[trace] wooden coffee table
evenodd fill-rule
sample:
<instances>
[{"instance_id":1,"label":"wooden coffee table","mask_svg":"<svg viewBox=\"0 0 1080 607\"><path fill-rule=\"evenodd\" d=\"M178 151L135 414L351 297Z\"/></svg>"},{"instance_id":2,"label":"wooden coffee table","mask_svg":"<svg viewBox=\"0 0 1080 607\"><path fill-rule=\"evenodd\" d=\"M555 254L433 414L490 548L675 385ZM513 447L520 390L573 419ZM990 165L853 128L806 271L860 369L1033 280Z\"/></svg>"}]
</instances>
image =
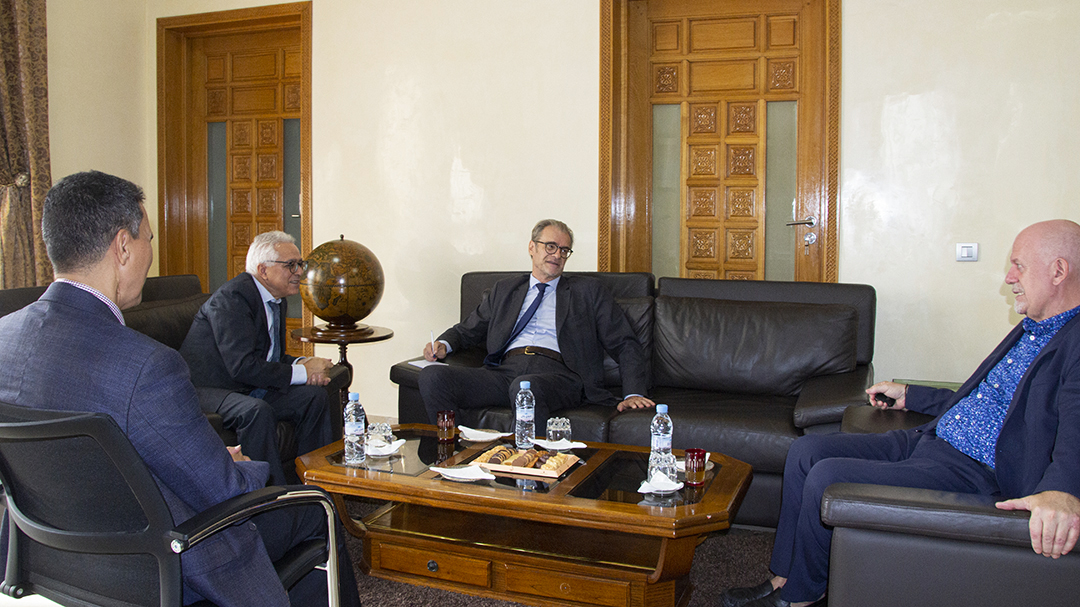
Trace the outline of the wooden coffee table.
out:
<instances>
[{"instance_id":1,"label":"wooden coffee table","mask_svg":"<svg viewBox=\"0 0 1080 607\"><path fill-rule=\"evenodd\" d=\"M582 461L552 483L522 477L500 476L494 481L462 483L443 479L427 467L465 464L497 443L458 442L440 447L433 425L408 424L395 427L395 434L409 442L391 459L368 458L366 469L341 466L341 441L297 458L297 471L305 483L322 487L333 494L346 529L364 540L364 568L370 575L477 595L545 606L596 605L622 607L686 605L690 596L689 573L695 549L704 534L727 528L751 480L750 465L714 452L704 486L685 488L667 497L638 494L637 490L646 473L649 448L598 443L573 451ZM359 522L348 517L342 497L348 495L380 499L391 502Z\"/></svg>"}]
</instances>

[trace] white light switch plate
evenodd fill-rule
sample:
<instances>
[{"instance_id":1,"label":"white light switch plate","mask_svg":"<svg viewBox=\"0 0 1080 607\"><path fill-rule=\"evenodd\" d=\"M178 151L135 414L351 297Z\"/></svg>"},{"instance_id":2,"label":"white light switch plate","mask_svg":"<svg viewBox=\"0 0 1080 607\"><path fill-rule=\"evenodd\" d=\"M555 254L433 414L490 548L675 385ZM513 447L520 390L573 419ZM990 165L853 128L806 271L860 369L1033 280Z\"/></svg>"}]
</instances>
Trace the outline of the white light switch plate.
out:
<instances>
[{"instance_id":1,"label":"white light switch plate","mask_svg":"<svg viewBox=\"0 0 1080 607\"><path fill-rule=\"evenodd\" d=\"M978 243L956 243L956 261L978 261Z\"/></svg>"}]
</instances>

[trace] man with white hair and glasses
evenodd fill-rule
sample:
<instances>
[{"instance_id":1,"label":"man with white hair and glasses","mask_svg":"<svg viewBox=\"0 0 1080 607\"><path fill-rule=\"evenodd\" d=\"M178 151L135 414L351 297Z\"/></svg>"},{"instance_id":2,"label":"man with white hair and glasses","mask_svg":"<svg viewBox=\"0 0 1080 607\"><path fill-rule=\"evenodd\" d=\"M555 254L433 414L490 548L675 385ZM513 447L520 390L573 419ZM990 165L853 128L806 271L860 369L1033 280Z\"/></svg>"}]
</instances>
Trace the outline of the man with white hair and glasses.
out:
<instances>
[{"instance_id":1,"label":"man with white hair and glasses","mask_svg":"<svg viewBox=\"0 0 1080 607\"><path fill-rule=\"evenodd\" d=\"M332 438L331 422L327 414L327 392L323 387L330 381L327 372L333 364L328 359L312 357L296 358L285 353L287 297L299 293L299 283L306 266L292 236L278 230L256 235L247 252L246 270L220 287L199 310L180 351L190 367L193 382L199 390L201 407L206 411L220 414L226 428L235 431L246 455L270 464L272 484L298 483L294 468L281 465L277 444L276 421L285 420L294 422L299 453L305 453L329 444Z\"/></svg>"}]
</instances>

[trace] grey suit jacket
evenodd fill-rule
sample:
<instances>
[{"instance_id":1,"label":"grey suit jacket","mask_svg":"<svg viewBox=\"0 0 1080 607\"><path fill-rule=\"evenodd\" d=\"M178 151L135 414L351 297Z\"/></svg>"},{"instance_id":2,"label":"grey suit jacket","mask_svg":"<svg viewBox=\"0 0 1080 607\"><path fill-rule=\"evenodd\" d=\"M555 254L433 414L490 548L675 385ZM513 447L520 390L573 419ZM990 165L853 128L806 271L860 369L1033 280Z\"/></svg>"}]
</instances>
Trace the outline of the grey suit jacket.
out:
<instances>
[{"instance_id":1,"label":"grey suit jacket","mask_svg":"<svg viewBox=\"0 0 1080 607\"><path fill-rule=\"evenodd\" d=\"M279 363L266 361L271 345L265 308L253 276L243 272L223 285L201 306L181 347L180 352L189 365L193 382L199 387L223 388L228 390L246 392L256 388L286 390L291 382L294 357L283 354ZM278 341L284 346L286 339L285 323L281 322ZM282 318L286 318L287 302L283 299L281 303Z\"/></svg>"},{"instance_id":2,"label":"grey suit jacket","mask_svg":"<svg viewBox=\"0 0 1080 607\"><path fill-rule=\"evenodd\" d=\"M624 313L600 282L590 277L564 275L560 278L556 293L556 328L560 352L567 367L582 378L587 403L613 405L618 402L604 386L603 357L605 350L619 365L624 394L647 394L644 353L634 334ZM512 331L529 287L529 274L498 281L484 296L480 304L467 319L444 332L438 339L448 342L454 351L483 344L489 353L501 349Z\"/></svg>"},{"instance_id":3,"label":"grey suit jacket","mask_svg":"<svg viewBox=\"0 0 1080 607\"><path fill-rule=\"evenodd\" d=\"M152 472L177 524L225 499L265 486L269 473L266 462L234 462L200 410L184 361L176 351L120 323L103 301L72 285L54 282L36 303L0 319L0 400L19 406L108 413L115 419ZM255 527L239 524L182 555L186 602L204 597L220 605L288 605L288 600Z\"/></svg>"}]
</instances>

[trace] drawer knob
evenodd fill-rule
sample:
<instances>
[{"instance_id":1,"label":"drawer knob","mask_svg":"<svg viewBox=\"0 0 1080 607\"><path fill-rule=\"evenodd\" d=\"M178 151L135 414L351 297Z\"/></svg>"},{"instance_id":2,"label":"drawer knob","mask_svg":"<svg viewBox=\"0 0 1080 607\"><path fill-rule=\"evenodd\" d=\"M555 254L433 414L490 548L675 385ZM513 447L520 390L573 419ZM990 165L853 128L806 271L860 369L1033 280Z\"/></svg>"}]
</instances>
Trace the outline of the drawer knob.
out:
<instances>
[{"instance_id":1,"label":"drawer knob","mask_svg":"<svg viewBox=\"0 0 1080 607\"><path fill-rule=\"evenodd\" d=\"M427 564L427 567L429 571L433 572L437 572L439 568L439 567L438 563L434 560L429 560Z\"/></svg>"}]
</instances>

